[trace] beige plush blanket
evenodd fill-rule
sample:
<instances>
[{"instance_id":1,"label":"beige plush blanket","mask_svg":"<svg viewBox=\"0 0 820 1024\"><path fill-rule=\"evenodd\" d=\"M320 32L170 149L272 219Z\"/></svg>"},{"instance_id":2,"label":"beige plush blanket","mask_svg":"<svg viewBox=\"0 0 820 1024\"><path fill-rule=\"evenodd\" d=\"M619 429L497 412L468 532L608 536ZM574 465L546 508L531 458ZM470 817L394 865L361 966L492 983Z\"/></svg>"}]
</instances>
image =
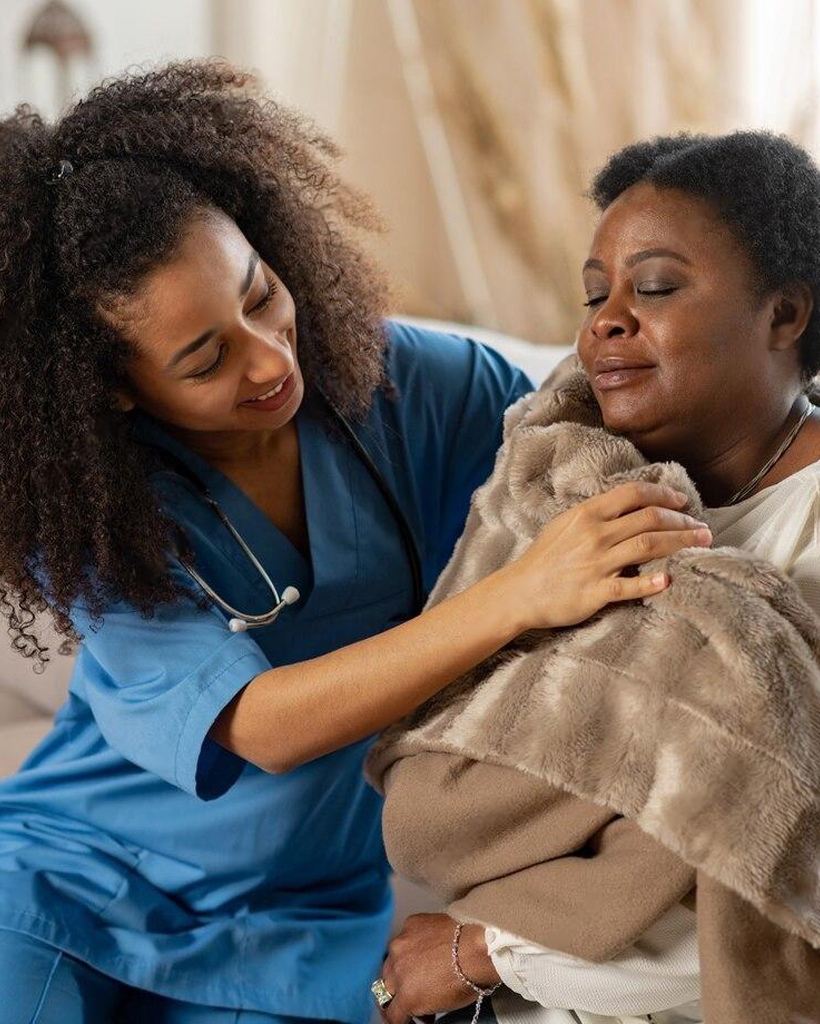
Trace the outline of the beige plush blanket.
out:
<instances>
[{"instance_id":1,"label":"beige plush blanket","mask_svg":"<svg viewBox=\"0 0 820 1024\"><path fill-rule=\"evenodd\" d=\"M395 869L439 890L458 918L498 924L535 942L592 960L606 960L634 941L697 881L697 912L706 1020L722 1024L793 1024L820 1021L820 643L820 624L789 579L766 562L731 548L681 551L664 562L675 582L663 593L640 602L611 606L578 627L527 633L448 687L382 736L367 760L368 779L386 793L384 830L388 853ZM697 491L676 463L648 464L632 444L606 431L586 377L572 357L540 389L509 408L494 473L473 499L465 531L429 599L428 607L465 588L522 553L549 520L580 501L630 479L662 481L690 494L689 512L704 517Z\"/></svg>"}]
</instances>

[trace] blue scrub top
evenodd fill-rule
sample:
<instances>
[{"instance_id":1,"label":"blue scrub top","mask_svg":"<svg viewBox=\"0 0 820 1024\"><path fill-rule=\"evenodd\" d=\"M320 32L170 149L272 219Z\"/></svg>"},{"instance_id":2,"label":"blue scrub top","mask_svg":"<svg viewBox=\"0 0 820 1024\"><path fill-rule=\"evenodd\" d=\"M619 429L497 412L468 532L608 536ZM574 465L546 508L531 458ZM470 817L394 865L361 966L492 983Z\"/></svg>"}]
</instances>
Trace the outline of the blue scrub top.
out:
<instances>
[{"instance_id":1,"label":"blue scrub top","mask_svg":"<svg viewBox=\"0 0 820 1024\"><path fill-rule=\"evenodd\" d=\"M381 967L393 909L380 827L381 799L363 780L362 763L373 736L282 775L269 775L207 738L218 713L249 681L269 668L315 657L390 628L412 615L412 587L408 562L395 521L369 473L346 440L329 437L311 402L305 401L296 413L311 557L302 556L239 487L142 412L134 412L134 431L180 455L201 477L279 588L295 584L302 598L267 627L232 634L218 606L202 612L192 600L160 607L149 620L123 601L93 625L81 602L72 609L72 622L83 634L66 701L49 733L14 776L0 782L0 925L43 939L130 985L200 1004L365 1024L373 1011L369 986ZM419 546L427 592L444 566L464 525L472 492L489 476L501 439L503 411L534 384L495 351L463 338L389 323L388 371L400 394L396 401L378 391L367 420L356 430L404 510ZM200 573L229 604L259 614L272 606L269 589L203 499L175 473L160 471L152 479L164 507L189 531ZM197 586L177 561L171 570L189 588Z\"/></svg>"}]
</instances>

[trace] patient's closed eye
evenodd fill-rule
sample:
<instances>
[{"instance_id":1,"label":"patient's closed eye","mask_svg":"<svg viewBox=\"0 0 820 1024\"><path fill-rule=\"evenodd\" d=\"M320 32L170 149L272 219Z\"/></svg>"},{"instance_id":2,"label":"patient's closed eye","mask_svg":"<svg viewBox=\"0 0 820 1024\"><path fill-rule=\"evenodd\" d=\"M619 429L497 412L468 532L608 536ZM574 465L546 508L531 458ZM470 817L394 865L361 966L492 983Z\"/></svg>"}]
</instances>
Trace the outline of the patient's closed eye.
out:
<instances>
[{"instance_id":1,"label":"patient's closed eye","mask_svg":"<svg viewBox=\"0 0 820 1024\"><path fill-rule=\"evenodd\" d=\"M641 286L636 290L636 294L649 297L660 296L666 296L677 290L675 286L659 285L646 284ZM599 304L607 299L609 295L597 295L589 297L583 305L587 307Z\"/></svg>"}]
</instances>

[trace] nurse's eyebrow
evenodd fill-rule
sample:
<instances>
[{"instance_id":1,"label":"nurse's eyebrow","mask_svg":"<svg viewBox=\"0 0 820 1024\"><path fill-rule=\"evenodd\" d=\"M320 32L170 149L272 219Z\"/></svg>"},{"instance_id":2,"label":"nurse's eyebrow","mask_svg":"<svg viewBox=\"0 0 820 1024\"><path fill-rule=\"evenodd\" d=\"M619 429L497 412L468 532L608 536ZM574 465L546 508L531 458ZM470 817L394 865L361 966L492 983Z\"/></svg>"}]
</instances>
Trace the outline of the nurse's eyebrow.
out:
<instances>
[{"instance_id":1,"label":"nurse's eyebrow","mask_svg":"<svg viewBox=\"0 0 820 1024\"><path fill-rule=\"evenodd\" d=\"M216 329L209 329L191 342L179 349L166 365L165 370L171 370L181 361L207 343L216 332ZM239 299L244 298L251 286L259 259L259 255L254 249L250 256L245 277L239 291Z\"/></svg>"}]
</instances>

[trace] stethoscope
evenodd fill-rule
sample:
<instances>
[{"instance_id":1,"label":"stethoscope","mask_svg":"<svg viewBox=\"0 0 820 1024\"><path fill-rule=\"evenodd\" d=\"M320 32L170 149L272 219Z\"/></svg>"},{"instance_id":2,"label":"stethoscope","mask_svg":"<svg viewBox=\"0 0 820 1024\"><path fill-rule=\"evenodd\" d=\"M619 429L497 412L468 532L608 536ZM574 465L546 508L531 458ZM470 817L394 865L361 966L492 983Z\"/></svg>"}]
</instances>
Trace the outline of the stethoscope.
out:
<instances>
[{"instance_id":1,"label":"stethoscope","mask_svg":"<svg viewBox=\"0 0 820 1024\"><path fill-rule=\"evenodd\" d=\"M198 475L177 455L156 444L146 443L147 447L155 448L165 463L171 465L196 488L219 517L265 582L274 597L274 606L266 613L254 615L240 612L220 597L191 565L180 557L181 564L206 593L231 616L228 625L232 632L241 632L251 628L264 626L274 622L283 608L300 600L299 590L292 586L287 586L281 595L265 570ZM313 388L349 439L356 453L366 467L385 500L397 524L411 569L414 600L414 614L421 612L424 602L420 558L414 537L406 518L383 476L358 438L349 422L335 407L319 388Z\"/></svg>"}]
</instances>

